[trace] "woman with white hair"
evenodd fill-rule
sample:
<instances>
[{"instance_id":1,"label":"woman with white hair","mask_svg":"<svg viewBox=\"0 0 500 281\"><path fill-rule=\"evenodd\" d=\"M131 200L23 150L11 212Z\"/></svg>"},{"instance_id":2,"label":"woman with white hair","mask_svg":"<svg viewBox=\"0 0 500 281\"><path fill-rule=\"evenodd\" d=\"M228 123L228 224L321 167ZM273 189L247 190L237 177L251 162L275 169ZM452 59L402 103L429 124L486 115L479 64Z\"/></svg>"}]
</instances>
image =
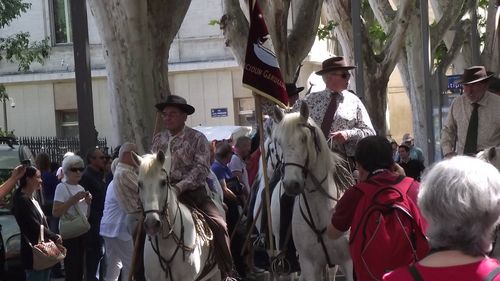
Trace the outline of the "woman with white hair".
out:
<instances>
[{"instance_id":1,"label":"woman with white hair","mask_svg":"<svg viewBox=\"0 0 500 281\"><path fill-rule=\"evenodd\" d=\"M500 280L500 265L498 261L487 257L492 245L492 234L498 222L500 214L500 174L496 168L486 162L466 156L458 156L437 164L424 176L418 196L418 204L422 213L429 225L427 235L432 249L429 255L417 263L409 267L398 269L384 276L383 280L391 281L418 280L453 280L457 281L492 280Z\"/></svg>"},{"instance_id":2,"label":"woman with white hair","mask_svg":"<svg viewBox=\"0 0 500 281\"><path fill-rule=\"evenodd\" d=\"M53 216L60 217L66 214L73 216L84 215L88 217L92 197L90 193L85 191L83 187L79 184L84 168L84 162L82 158L76 155L72 155L65 157L62 163L62 169L64 174L64 178L62 182L58 184L55 191L53 209ZM63 244L67 250L67 254L64 262L65 268L66 281L82 281L84 270L84 264L85 238L85 232L79 236L70 238L63 237Z\"/></svg>"}]
</instances>

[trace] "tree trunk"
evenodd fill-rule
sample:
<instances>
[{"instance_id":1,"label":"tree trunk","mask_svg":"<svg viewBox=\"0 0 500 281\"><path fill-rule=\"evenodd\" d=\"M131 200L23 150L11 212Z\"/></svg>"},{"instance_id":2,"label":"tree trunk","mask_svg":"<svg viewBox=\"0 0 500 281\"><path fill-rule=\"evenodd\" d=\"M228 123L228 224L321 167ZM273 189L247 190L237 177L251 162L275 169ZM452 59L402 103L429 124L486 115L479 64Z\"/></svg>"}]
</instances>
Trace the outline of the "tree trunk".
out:
<instances>
[{"instance_id":1,"label":"tree trunk","mask_svg":"<svg viewBox=\"0 0 500 281\"><path fill-rule=\"evenodd\" d=\"M115 138L121 143L125 141L136 142L141 153L149 150L155 127L155 115L154 104L170 94L168 79L168 53L174 37L177 33L191 1L159 0L108 0L104 1L90 0L89 2L102 40L108 75L108 84L111 101L110 105Z\"/></svg>"},{"instance_id":2,"label":"tree trunk","mask_svg":"<svg viewBox=\"0 0 500 281\"><path fill-rule=\"evenodd\" d=\"M314 42L318 27L323 0L302 0L294 2L293 6L297 8L291 29L288 25L288 17L291 5L290 0L278 0L274 1L259 1L266 23L274 45L276 54L284 80L288 83L292 83L297 69L309 52ZM226 39L226 43L232 50L240 66L244 66L244 60L246 49L246 44L248 36L249 24L248 20L244 17L244 13L240 6L245 4L237 0L224 0L225 13L221 19L221 28Z\"/></svg>"}]
</instances>

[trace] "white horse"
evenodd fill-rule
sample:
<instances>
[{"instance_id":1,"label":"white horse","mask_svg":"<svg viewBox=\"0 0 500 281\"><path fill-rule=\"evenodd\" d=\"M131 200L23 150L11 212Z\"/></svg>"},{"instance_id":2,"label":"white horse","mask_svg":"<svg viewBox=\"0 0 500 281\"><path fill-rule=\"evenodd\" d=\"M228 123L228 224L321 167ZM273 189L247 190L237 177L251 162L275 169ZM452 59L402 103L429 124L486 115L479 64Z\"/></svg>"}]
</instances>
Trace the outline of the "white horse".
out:
<instances>
[{"instance_id":1,"label":"white horse","mask_svg":"<svg viewBox=\"0 0 500 281\"><path fill-rule=\"evenodd\" d=\"M285 191L290 195L296 195L292 221L292 234L298 252L301 269L301 280L312 281L322 280L323 270L328 263L340 265L345 275L347 280L353 280L353 266L349 251L349 243L347 234L337 240L330 240L326 234L326 228L330 221L333 209L341 193L340 188L341 183L337 181L338 177L333 174L340 171L337 164L342 159L331 151L320 129L309 116L309 110L306 103L302 103L299 113L285 114L277 108L275 113L278 124L274 126L272 137L281 150L284 170L282 180ZM279 196L272 201L279 200ZM349 183L343 183L345 187Z\"/></svg>"},{"instance_id":2,"label":"white horse","mask_svg":"<svg viewBox=\"0 0 500 281\"><path fill-rule=\"evenodd\" d=\"M211 234L193 215L189 208L178 201L176 193L170 185L167 171L171 160L161 151L156 154L149 154L141 157L134 154L135 161L140 164L139 169L139 195L145 217L144 226L147 236L144 248L144 263L146 279L152 281L191 281L195 280L199 281L212 279L217 281L221 279L219 271L213 255Z\"/></svg>"},{"instance_id":3,"label":"white horse","mask_svg":"<svg viewBox=\"0 0 500 281\"><path fill-rule=\"evenodd\" d=\"M500 172L500 146L496 146L498 147L491 147L479 152L476 156L476 158L483 160L491 164L497 168ZM494 246L492 251L490 255L496 259L500 259L500 228L498 225L495 231L495 237Z\"/></svg>"}]
</instances>

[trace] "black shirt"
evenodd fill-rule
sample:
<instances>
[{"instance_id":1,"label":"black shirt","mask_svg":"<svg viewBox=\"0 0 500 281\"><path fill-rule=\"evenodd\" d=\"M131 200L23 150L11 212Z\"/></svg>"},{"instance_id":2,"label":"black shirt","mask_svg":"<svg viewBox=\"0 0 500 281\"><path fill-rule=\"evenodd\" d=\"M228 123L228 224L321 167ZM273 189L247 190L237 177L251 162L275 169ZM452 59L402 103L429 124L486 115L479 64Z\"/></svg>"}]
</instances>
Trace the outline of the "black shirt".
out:
<instances>
[{"instance_id":1,"label":"black shirt","mask_svg":"<svg viewBox=\"0 0 500 281\"><path fill-rule=\"evenodd\" d=\"M90 192L92 196L92 199L90 207L90 214L88 220L91 226L91 231L98 234L100 229L100 224L103 214L105 198L107 186L104 180L104 175L102 172L95 170L91 167L87 166L85 170L79 183L85 190Z\"/></svg>"},{"instance_id":2,"label":"black shirt","mask_svg":"<svg viewBox=\"0 0 500 281\"><path fill-rule=\"evenodd\" d=\"M406 176L410 177L420 182L420 178L422 173L425 168L425 166L419 161L414 159L410 159L406 164L402 159L398 164L405 170Z\"/></svg>"}]
</instances>

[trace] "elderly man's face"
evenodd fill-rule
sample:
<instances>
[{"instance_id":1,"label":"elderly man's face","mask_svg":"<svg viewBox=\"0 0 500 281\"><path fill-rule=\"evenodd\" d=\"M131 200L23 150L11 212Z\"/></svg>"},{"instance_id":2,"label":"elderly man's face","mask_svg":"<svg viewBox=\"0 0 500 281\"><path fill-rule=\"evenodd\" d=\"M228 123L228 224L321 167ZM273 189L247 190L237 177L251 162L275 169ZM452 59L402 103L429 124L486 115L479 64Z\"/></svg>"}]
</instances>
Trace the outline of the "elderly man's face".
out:
<instances>
[{"instance_id":1,"label":"elderly man's face","mask_svg":"<svg viewBox=\"0 0 500 281\"><path fill-rule=\"evenodd\" d=\"M187 114L183 111L177 107L167 106L162 110L161 114L165 127L170 133L175 134L181 131L185 125L185 123L187 119Z\"/></svg>"},{"instance_id":2,"label":"elderly man's face","mask_svg":"<svg viewBox=\"0 0 500 281\"><path fill-rule=\"evenodd\" d=\"M484 95L487 89L487 84L482 81L481 82L470 84L465 84L463 85L464 95L468 98L470 102L474 103L479 101Z\"/></svg>"},{"instance_id":3,"label":"elderly man's face","mask_svg":"<svg viewBox=\"0 0 500 281\"><path fill-rule=\"evenodd\" d=\"M323 75L323 79L327 88L335 92L340 92L346 89L347 89L349 83L350 75L349 71L345 70L334 70L336 71L329 72Z\"/></svg>"}]
</instances>

